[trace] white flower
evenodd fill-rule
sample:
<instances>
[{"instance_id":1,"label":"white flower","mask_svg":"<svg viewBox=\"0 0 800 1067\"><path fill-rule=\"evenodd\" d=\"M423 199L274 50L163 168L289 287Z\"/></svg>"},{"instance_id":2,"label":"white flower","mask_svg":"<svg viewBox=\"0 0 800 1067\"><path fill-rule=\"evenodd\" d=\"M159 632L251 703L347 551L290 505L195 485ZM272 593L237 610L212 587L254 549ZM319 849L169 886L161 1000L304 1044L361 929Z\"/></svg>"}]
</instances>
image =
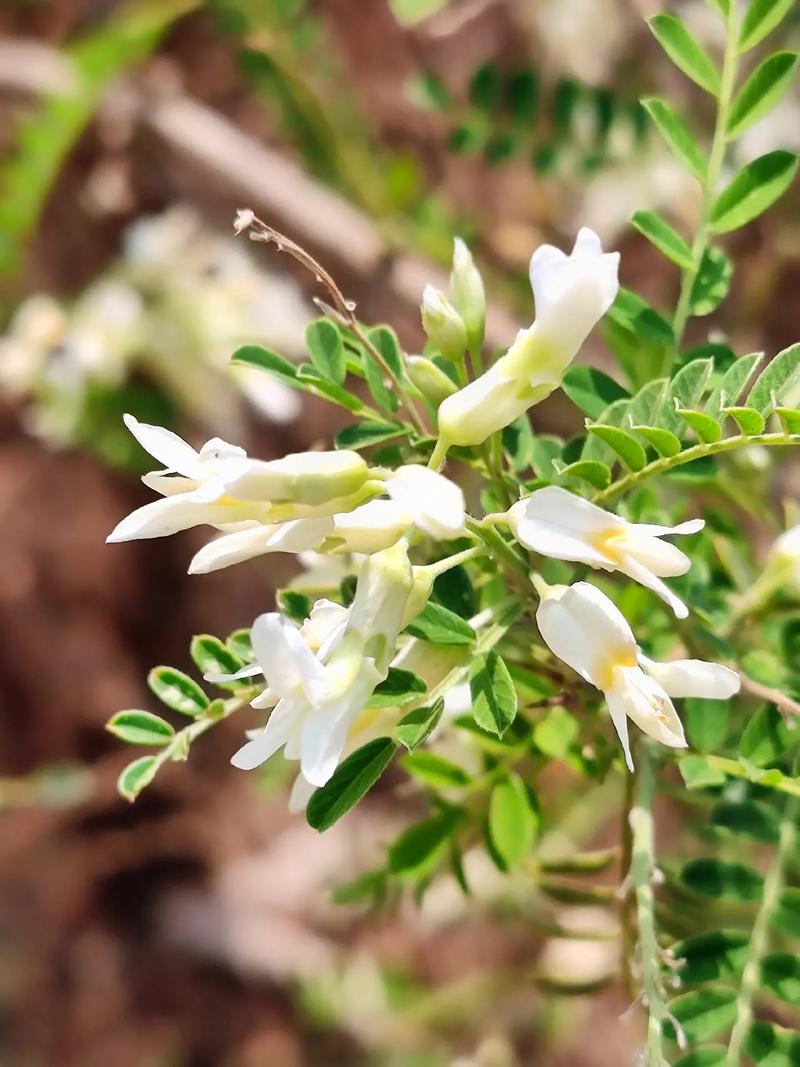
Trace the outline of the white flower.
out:
<instances>
[{"instance_id":1,"label":"white flower","mask_svg":"<svg viewBox=\"0 0 800 1067\"><path fill-rule=\"evenodd\" d=\"M482 277L474 262L468 246L459 238L454 239L453 267L450 278L450 290L453 304L463 321L466 330L468 346L473 350L479 349L484 338L486 303Z\"/></svg>"},{"instance_id":2,"label":"white flower","mask_svg":"<svg viewBox=\"0 0 800 1067\"><path fill-rule=\"evenodd\" d=\"M796 589L800 591L800 525L796 525L777 537L770 549L767 560L764 573L769 577L780 575L786 583L794 585Z\"/></svg>"},{"instance_id":3,"label":"white flower","mask_svg":"<svg viewBox=\"0 0 800 1067\"><path fill-rule=\"evenodd\" d=\"M467 343L467 335L464 323L460 315L439 290L428 283L423 292L423 302L421 308L422 325L427 336L445 358L456 362L462 359Z\"/></svg>"},{"instance_id":4,"label":"white flower","mask_svg":"<svg viewBox=\"0 0 800 1067\"><path fill-rule=\"evenodd\" d=\"M445 540L455 538L463 532L465 519L465 502L461 488L442 475L420 465L406 465L396 469L386 482L386 490L392 500L410 516L415 526L435 539Z\"/></svg>"},{"instance_id":5,"label":"white flower","mask_svg":"<svg viewBox=\"0 0 800 1067\"><path fill-rule=\"evenodd\" d=\"M282 747L287 759L299 759L302 776L313 787L324 785L332 775L344 751L349 736L379 682L386 678L413 581L405 540L391 548L367 558L360 571L354 600L344 619L327 605L323 624L314 641L277 613L262 614L253 625L251 637L257 660L267 680L270 690L257 699L260 704L277 700L265 729L238 751L231 762L241 769L254 769ZM310 647L322 638L316 652Z\"/></svg>"},{"instance_id":6,"label":"white flower","mask_svg":"<svg viewBox=\"0 0 800 1067\"><path fill-rule=\"evenodd\" d=\"M631 523L559 487L551 486L537 490L511 507L506 518L517 540L529 549L551 558L581 563L608 571L619 571L651 590L664 600L679 618L686 618L687 608L660 579L685 574L690 566L690 559L676 547L660 539L666 536L694 534L704 527L703 519L691 520L673 527Z\"/></svg>"},{"instance_id":7,"label":"white flower","mask_svg":"<svg viewBox=\"0 0 800 1067\"><path fill-rule=\"evenodd\" d=\"M293 520L279 524L262 524L223 534L206 545L195 554L189 566L189 574L207 573L269 553L283 552L297 554L317 548L333 529L333 519L328 517Z\"/></svg>"},{"instance_id":8,"label":"white flower","mask_svg":"<svg viewBox=\"0 0 800 1067\"><path fill-rule=\"evenodd\" d=\"M503 428L553 391L591 330L612 304L618 291L619 253L603 253L599 238L593 231L583 227L579 232L572 252L569 256L551 245L541 246L533 255L530 265L530 277L536 305L536 320L529 329L520 331L509 351L484 374L441 404L438 411L438 424L441 446L481 444L494 432Z\"/></svg>"},{"instance_id":9,"label":"white flower","mask_svg":"<svg viewBox=\"0 0 800 1067\"><path fill-rule=\"evenodd\" d=\"M165 465L165 469L144 475L143 482L165 498L141 507L122 520L106 540L112 542L164 536L206 523L227 531L242 530L242 525L282 522L298 518L311 519L330 514L361 502L360 492L372 495L374 490L366 486L368 467L356 452L303 453L268 462L248 459L244 450L214 437L198 451L169 430L140 422L127 414L124 422L143 448ZM236 545L236 558L248 558L254 551L240 556ZM250 531L254 541L262 531Z\"/></svg>"},{"instance_id":10,"label":"white flower","mask_svg":"<svg viewBox=\"0 0 800 1067\"><path fill-rule=\"evenodd\" d=\"M555 656L604 693L611 718L622 745L628 769L633 770L628 737L627 717L655 740L674 748L686 747L683 728L670 697L694 696L715 699L726 699L738 692L740 681L737 673L721 665L695 660L678 660L667 663L656 663L641 654L628 622L608 597L592 585L580 582L570 586L540 587L541 598L536 617L541 636Z\"/></svg>"}]
</instances>

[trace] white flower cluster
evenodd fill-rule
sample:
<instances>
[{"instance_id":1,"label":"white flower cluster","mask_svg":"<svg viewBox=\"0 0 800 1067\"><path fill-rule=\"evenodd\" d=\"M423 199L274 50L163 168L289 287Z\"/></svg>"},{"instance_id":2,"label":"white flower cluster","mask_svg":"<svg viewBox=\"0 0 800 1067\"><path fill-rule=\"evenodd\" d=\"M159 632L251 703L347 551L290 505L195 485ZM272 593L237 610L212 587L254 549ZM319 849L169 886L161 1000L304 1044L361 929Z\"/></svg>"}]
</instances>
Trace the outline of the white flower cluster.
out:
<instances>
[{"instance_id":1,"label":"white flower cluster","mask_svg":"<svg viewBox=\"0 0 800 1067\"><path fill-rule=\"evenodd\" d=\"M251 630L256 663L233 676L209 676L214 680L263 675L266 686L252 706L272 709L266 728L255 732L232 760L237 767L254 769L279 749L301 764L291 806L302 807L312 790L327 783L344 753L366 740L378 717L367 707L377 685L387 677L391 662L409 667L415 650L398 635L426 604L435 574L459 560L454 555L433 566L412 566L408 551L422 536L447 542L465 533L465 501L460 487L435 470L411 463L392 470L370 466L357 451L311 451L269 461L249 458L242 449L215 438L197 451L172 432L126 417L127 428L164 469L145 475L144 482L162 496L123 519L109 537L109 542L162 536L200 525L214 526L221 533L194 556L189 571L199 574L271 552L353 554L357 562L356 594L349 608L319 599L302 627L275 612L259 616ZM491 368L460 390L448 390L438 409L439 440L430 467L441 461L451 445L480 444L554 389L590 331L615 298L619 254L603 252L596 234L582 229L570 257L548 245L536 251L530 266L537 307L537 320ZM739 689L739 674L723 666L689 659L657 664L643 655L625 618L608 597L593 585L549 586L536 574L533 580L540 597L536 618L541 637L553 654L603 693L630 768L627 717L662 744L682 748L687 743L671 697L727 698ZM663 538L697 533L705 524L697 519L673 527L631 523L559 487L545 487L482 522L507 524L519 545L543 556L624 574L660 596L681 619L688 611L662 579L687 572L690 558ZM426 293L422 321L447 358L462 362L465 348L479 346L483 330L483 286L466 248L458 244L451 291L456 305L430 290Z\"/></svg>"},{"instance_id":2,"label":"white flower cluster","mask_svg":"<svg viewBox=\"0 0 800 1067\"><path fill-rule=\"evenodd\" d=\"M178 206L161 215L136 221L126 233L121 257L69 307L42 293L23 301L0 343L0 389L31 402L27 418L33 432L57 445L72 442L93 389L120 389L137 369L177 402L179 409L206 425L223 431L240 420L242 393L261 414L278 423L290 422L299 412L299 398L289 387L250 368L230 365L230 353L240 344L260 342L297 356L302 351L304 331L310 315L298 289L290 282L263 271L241 247L207 228L192 210Z\"/></svg>"}]
</instances>

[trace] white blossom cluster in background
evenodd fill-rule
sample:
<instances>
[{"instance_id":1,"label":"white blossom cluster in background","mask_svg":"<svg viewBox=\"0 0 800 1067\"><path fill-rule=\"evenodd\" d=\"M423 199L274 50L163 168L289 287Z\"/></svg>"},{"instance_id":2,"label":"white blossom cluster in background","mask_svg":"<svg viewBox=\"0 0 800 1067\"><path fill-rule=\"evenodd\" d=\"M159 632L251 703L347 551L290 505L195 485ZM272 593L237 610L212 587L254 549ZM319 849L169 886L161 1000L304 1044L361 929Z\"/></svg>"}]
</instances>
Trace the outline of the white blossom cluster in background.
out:
<instances>
[{"instance_id":1,"label":"white blossom cluster in background","mask_svg":"<svg viewBox=\"0 0 800 1067\"><path fill-rule=\"evenodd\" d=\"M294 358L303 352L305 327L312 316L297 287L289 280L261 269L243 246L209 228L192 209L178 205L160 215L138 220L125 232L121 257L70 305L45 294L35 294L21 304L0 342L0 388L12 397L28 401L26 416L31 431L57 447L74 442L93 389L122 391L133 375L142 376L163 392L178 411L214 431L228 432L241 421L242 395L264 417L279 424L293 420L299 412L300 400L287 386L245 367L230 366L230 353L244 342L274 346Z\"/></svg>"}]
</instances>

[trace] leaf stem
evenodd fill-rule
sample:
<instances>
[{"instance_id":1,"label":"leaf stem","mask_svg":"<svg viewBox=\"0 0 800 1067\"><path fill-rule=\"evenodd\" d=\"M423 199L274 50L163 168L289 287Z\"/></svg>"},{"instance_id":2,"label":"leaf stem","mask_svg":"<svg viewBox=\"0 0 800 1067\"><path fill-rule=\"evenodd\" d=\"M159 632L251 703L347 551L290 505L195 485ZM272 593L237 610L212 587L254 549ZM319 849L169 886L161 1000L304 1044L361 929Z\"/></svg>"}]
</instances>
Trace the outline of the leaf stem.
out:
<instances>
[{"instance_id":1,"label":"leaf stem","mask_svg":"<svg viewBox=\"0 0 800 1067\"><path fill-rule=\"evenodd\" d=\"M726 1063L727 1067L740 1067L743 1046L753 1019L753 1002L760 986L761 962L768 945L770 919L784 883L785 868L794 851L797 833L796 823L800 809L800 800L792 797L786 804L780 826L778 844L771 864L766 876L761 904L755 919L749 943L747 960L745 964L736 1005L736 1018L729 1041Z\"/></svg>"},{"instance_id":2,"label":"leaf stem","mask_svg":"<svg viewBox=\"0 0 800 1067\"><path fill-rule=\"evenodd\" d=\"M663 1053L663 1023L668 1014L664 1000L662 988L659 947L656 932L653 881L656 871L654 821L652 811L655 780L647 744L643 745L638 760L636 797L629 818L631 833L631 856L630 877L635 896L643 992L648 1014L647 1038L645 1067L663 1067L665 1061Z\"/></svg>"},{"instance_id":3,"label":"leaf stem","mask_svg":"<svg viewBox=\"0 0 800 1067\"><path fill-rule=\"evenodd\" d=\"M679 298L673 322L673 328L676 350L679 346L690 314L691 294L710 238L710 217L724 160L730 107L735 87L738 53L738 21L736 9L736 0L731 0L726 18L726 39L714 132L703 189L698 226L692 246L692 265L683 272Z\"/></svg>"},{"instance_id":4,"label":"leaf stem","mask_svg":"<svg viewBox=\"0 0 800 1067\"><path fill-rule=\"evenodd\" d=\"M663 473L696 459L721 453L754 444L772 447L800 444L800 434L792 434L780 432L757 435L736 435L722 439L716 442L702 442L671 457L665 456L653 461L638 471L631 471L593 496L592 501L597 504L602 504L633 488L648 477Z\"/></svg>"}]
</instances>

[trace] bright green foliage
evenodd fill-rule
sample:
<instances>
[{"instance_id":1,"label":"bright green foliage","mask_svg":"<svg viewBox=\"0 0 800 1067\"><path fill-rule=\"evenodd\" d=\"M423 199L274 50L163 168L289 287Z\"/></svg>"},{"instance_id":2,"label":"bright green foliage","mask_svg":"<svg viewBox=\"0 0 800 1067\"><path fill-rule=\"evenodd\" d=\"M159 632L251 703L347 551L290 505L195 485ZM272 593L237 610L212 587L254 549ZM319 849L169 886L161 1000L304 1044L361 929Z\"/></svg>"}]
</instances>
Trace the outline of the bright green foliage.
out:
<instances>
[{"instance_id":1,"label":"bright green foliage","mask_svg":"<svg viewBox=\"0 0 800 1067\"><path fill-rule=\"evenodd\" d=\"M175 732L171 725L162 718L147 711L135 710L117 712L106 725L106 729L121 740L130 744L161 745L166 743L173 737Z\"/></svg>"},{"instance_id":2,"label":"bright green foliage","mask_svg":"<svg viewBox=\"0 0 800 1067\"><path fill-rule=\"evenodd\" d=\"M475 721L484 729L501 736L514 720L517 710L517 698L515 688L507 667L501 657L496 652L490 652L474 661L470 670L470 683Z\"/></svg>"},{"instance_id":3,"label":"bright green foliage","mask_svg":"<svg viewBox=\"0 0 800 1067\"><path fill-rule=\"evenodd\" d=\"M706 175L706 161L698 144L683 120L666 100L656 97L645 98L642 102L667 145L674 154L702 182Z\"/></svg>"},{"instance_id":4,"label":"bright green foliage","mask_svg":"<svg viewBox=\"0 0 800 1067\"><path fill-rule=\"evenodd\" d=\"M379 737L354 752L342 762L326 785L316 790L310 799L307 809L307 821L315 830L322 831L331 826L358 802L380 777L393 757L397 747L390 738Z\"/></svg>"},{"instance_id":5,"label":"bright green foliage","mask_svg":"<svg viewBox=\"0 0 800 1067\"><path fill-rule=\"evenodd\" d=\"M488 831L495 854L499 856L505 866L510 868L522 862L532 846L539 820L537 814L532 808L525 784L517 774L511 773L499 781L492 790L489 802Z\"/></svg>"},{"instance_id":6,"label":"bright green foliage","mask_svg":"<svg viewBox=\"0 0 800 1067\"><path fill-rule=\"evenodd\" d=\"M713 95L717 95L720 88L719 74L713 62L708 54L678 17L669 14L659 14L650 19L649 24L651 30L670 58L685 74L700 86Z\"/></svg>"},{"instance_id":7,"label":"bright green foliage","mask_svg":"<svg viewBox=\"0 0 800 1067\"><path fill-rule=\"evenodd\" d=\"M177 712L194 717L202 713L209 706L209 700L198 684L182 672L170 667L155 667L148 676L148 684L152 692L168 707Z\"/></svg>"}]
</instances>

